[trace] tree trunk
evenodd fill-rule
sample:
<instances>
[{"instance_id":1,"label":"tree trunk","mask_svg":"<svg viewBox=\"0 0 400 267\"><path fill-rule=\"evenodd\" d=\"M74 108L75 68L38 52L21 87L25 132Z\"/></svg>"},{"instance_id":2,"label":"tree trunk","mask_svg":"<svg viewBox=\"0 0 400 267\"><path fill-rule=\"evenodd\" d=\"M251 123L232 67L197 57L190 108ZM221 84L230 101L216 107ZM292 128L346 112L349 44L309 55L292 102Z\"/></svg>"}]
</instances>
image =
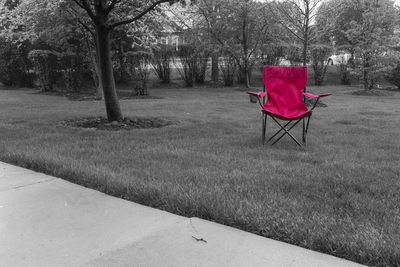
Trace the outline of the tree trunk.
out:
<instances>
[{"instance_id":1,"label":"tree trunk","mask_svg":"<svg viewBox=\"0 0 400 267\"><path fill-rule=\"evenodd\" d=\"M213 83L214 82L218 82L219 78L219 65L218 67L219 62L219 58L218 53L213 53L212 56L212 67L211 74Z\"/></svg>"},{"instance_id":2,"label":"tree trunk","mask_svg":"<svg viewBox=\"0 0 400 267\"><path fill-rule=\"evenodd\" d=\"M305 66L307 65L307 54L309 38L309 21L310 17L309 2L307 1L303 2L306 4L305 17L305 27L303 49L302 62L304 67ZM307 92L307 88L304 88L304 92ZM305 120L303 120L303 128L304 126ZM303 95L303 100L305 100L305 98Z\"/></svg>"},{"instance_id":3,"label":"tree trunk","mask_svg":"<svg viewBox=\"0 0 400 267\"><path fill-rule=\"evenodd\" d=\"M242 41L243 50L244 56L243 54L244 68L244 80L246 88L249 88L250 86L249 68L248 63L249 58L248 47L248 9L244 10L244 15L242 29L242 33L243 43Z\"/></svg>"},{"instance_id":4,"label":"tree trunk","mask_svg":"<svg viewBox=\"0 0 400 267\"><path fill-rule=\"evenodd\" d=\"M244 74L245 84L246 88L250 88L250 80L249 69L248 62L246 62L245 65Z\"/></svg>"},{"instance_id":5,"label":"tree trunk","mask_svg":"<svg viewBox=\"0 0 400 267\"><path fill-rule=\"evenodd\" d=\"M307 55L308 45L308 41L306 38L303 45L302 61L302 65L305 66L307 65ZM309 37L304 37L307 38Z\"/></svg>"},{"instance_id":6,"label":"tree trunk","mask_svg":"<svg viewBox=\"0 0 400 267\"><path fill-rule=\"evenodd\" d=\"M105 17L102 21L101 16L96 23L96 35L97 49L99 62L101 83L103 87L103 91L108 121L122 121L123 118L117 96L113 72L110 50L110 40L109 31L105 25Z\"/></svg>"},{"instance_id":7,"label":"tree trunk","mask_svg":"<svg viewBox=\"0 0 400 267\"><path fill-rule=\"evenodd\" d=\"M102 99L104 98L103 93L103 88L101 76L98 57L97 59L98 54L97 53L92 56L92 62L94 70L94 76L96 87L96 96L98 99Z\"/></svg>"}]
</instances>

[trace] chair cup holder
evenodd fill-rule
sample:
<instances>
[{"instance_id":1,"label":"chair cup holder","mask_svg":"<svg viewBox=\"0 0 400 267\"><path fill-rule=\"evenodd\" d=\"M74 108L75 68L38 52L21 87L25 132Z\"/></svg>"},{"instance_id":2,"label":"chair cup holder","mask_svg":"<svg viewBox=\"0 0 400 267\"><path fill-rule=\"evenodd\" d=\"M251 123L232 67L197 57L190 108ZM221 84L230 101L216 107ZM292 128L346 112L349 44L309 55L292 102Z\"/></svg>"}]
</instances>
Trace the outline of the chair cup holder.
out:
<instances>
[{"instance_id":1,"label":"chair cup holder","mask_svg":"<svg viewBox=\"0 0 400 267\"><path fill-rule=\"evenodd\" d=\"M250 101L252 103L257 103L257 96L251 95L249 95Z\"/></svg>"}]
</instances>

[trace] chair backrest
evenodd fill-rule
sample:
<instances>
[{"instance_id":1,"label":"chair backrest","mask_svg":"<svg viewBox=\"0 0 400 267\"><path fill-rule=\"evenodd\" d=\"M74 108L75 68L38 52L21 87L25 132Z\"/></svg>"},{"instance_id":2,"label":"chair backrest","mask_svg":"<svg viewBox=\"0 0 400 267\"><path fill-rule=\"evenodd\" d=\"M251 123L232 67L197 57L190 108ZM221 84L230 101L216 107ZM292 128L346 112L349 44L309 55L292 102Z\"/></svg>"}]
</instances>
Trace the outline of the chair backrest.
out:
<instances>
[{"instance_id":1,"label":"chair backrest","mask_svg":"<svg viewBox=\"0 0 400 267\"><path fill-rule=\"evenodd\" d=\"M308 78L307 73L307 67L292 67L270 66L264 66L263 71L263 80L265 85L268 98L267 101L266 106L275 110L281 110L285 113L285 111L304 110L308 110L304 103L302 93L306 86Z\"/></svg>"}]
</instances>

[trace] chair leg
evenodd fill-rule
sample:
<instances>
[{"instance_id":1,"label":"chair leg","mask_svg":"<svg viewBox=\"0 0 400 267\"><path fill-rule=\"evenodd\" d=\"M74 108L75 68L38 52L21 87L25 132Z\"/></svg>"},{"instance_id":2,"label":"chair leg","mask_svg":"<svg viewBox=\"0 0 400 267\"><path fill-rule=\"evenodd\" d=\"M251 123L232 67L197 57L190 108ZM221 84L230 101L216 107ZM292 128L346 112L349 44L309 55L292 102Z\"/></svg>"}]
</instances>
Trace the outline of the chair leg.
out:
<instances>
[{"instance_id":1,"label":"chair leg","mask_svg":"<svg viewBox=\"0 0 400 267\"><path fill-rule=\"evenodd\" d=\"M262 141L263 145L265 143L266 133L266 128L267 118L267 114L263 114L262 123Z\"/></svg>"},{"instance_id":2,"label":"chair leg","mask_svg":"<svg viewBox=\"0 0 400 267\"><path fill-rule=\"evenodd\" d=\"M301 119L299 120L291 126L288 130L273 117L272 118L281 128L284 132L279 138L272 143L272 145L273 145L279 141L283 136L287 135L301 147L302 146L296 139L293 135L288 132L297 125L301 120Z\"/></svg>"},{"instance_id":3,"label":"chair leg","mask_svg":"<svg viewBox=\"0 0 400 267\"><path fill-rule=\"evenodd\" d=\"M306 146L307 143L307 135L310 121L311 117L312 116L308 117L307 122L307 124L305 129L304 142Z\"/></svg>"},{"instance_id":4,"label":"chair leg","mask_svg":"<svg viewBox=\"0 0 400 267\"><path fill-rule=\"evenodd\" d=\"M292 122L293 121L290 121L283 126L283 127L272 136L267 140L267 144L269 142L275 137L282 131L285 130L282 128L285 128L289 126Z\"/></svg>"}]
</instances>

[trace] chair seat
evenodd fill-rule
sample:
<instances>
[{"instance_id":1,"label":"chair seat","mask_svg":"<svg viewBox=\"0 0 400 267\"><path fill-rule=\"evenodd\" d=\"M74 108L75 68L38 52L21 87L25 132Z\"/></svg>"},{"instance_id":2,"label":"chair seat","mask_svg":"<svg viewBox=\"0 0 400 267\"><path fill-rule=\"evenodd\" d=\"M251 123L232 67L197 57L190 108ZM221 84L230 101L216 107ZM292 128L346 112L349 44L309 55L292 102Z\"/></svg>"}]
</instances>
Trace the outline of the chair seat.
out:
<instances>
[{"instance_id":1,"label":"chair seat","mask_svg":"<svg viewBox=\"0 0 400 267\"><path fill-rule=\"evenodd\" d=\"M264 107L260 110L264 113L282 120L287 120L285 121L293 120L297 120L301 119L305 117L309 117L312 115L312 111L311 110L299 111L297 110L288 114L283 115L278 113L279 112L273 112Z\"/></svg>"}]
</instances>

